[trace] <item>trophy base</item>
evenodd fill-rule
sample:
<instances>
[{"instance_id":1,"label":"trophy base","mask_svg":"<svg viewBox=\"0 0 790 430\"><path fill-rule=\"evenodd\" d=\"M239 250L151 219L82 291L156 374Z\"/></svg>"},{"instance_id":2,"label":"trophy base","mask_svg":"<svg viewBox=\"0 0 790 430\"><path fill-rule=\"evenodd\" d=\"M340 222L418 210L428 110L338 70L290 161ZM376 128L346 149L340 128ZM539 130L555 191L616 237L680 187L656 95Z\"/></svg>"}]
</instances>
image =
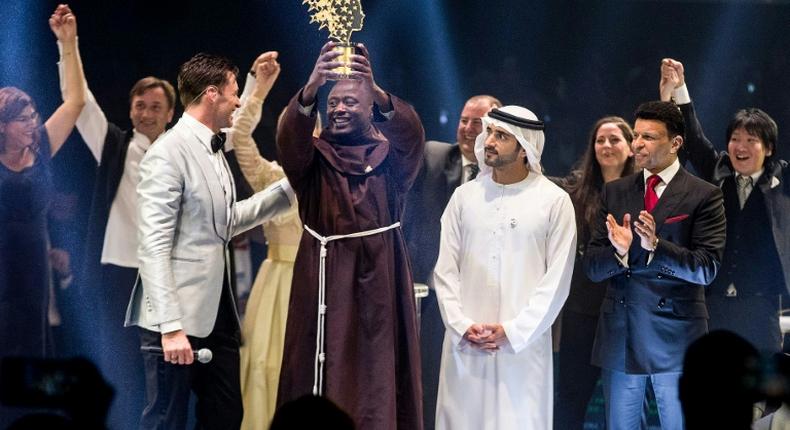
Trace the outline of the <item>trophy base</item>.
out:
<instances>
[{"instance_id":1,"label":"trophy base","mask_svg":"<svg viewBox=\"0 0 790 430\"><path fill-rule=\"evenodd\" d=\"M333 69L332 71L335 75L334 80L350 79L352 70L349 65L352 63L351 57L355 52L355 48L353 44L337 44L332 50L336 52L340 52L340 55L334 60L344 63L344 65Z\"/></svg>"}]
</instances>

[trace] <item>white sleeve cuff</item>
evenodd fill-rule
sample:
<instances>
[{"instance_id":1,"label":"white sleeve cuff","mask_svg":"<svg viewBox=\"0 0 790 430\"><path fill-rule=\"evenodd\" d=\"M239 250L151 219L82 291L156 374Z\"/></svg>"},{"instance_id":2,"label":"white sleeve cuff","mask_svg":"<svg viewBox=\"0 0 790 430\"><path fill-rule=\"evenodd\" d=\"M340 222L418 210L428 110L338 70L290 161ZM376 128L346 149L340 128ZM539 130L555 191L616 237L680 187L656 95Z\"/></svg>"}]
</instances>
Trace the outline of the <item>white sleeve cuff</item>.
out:
<instances>
[{"instance_id":1,"label":"white sleeve cuff","mask_svg":"<svg viewBox=\"0 0 790 430\"><path fill-rule=\"evenodd\" d=\"M165 334L177 331L182 329L181 319L177 320L166 322L159 325L160 333Z\"/></svg>"},{"instance_id":2,"label":"white sleeve cuff","mask_svg":"<svg viewBox=\"0 0 790 430\"><path fill-rule=\"evenodd\" d=\"M672 94L672 98L677 105L683 105L691 103L691 99L689 93L687 85L683 83L683 85L673 90Z\"/></svg>"},{"instance_id":3,"label":"white sleeve cuff","mask_svg":"<svg viewBox=\"0 0 790 430\"><path fill-rule=\"evenodd\" d=\"M516 328L516 324L514 320L502 322L502 326L509 344L516 354L520 352L526 347L526 340L519 336L518 331Z\"/></svg>"},{"instance_id":4,"label":"white sleeve cuff","mask_svg":"<svg viewBox=\"0 0 790 430\"><path fill-rule=\"evenodd\" d=\"M283 191L287 196L292 207L296 200L296 196L294 191L287 178L283 178L278 181Z\"/></svg>"},{"instance_id":5,"label":"white sleeve cuff","mask_svg":"<svg viewBox=\"0 0 790 430\"><path fill-rule=\"evenodd\" d=\"M246 97L250 97L253 92L255 88L256 83L256 79L251 73L247 73L244 86L240 100L243 101Z\"/></svg>"},{"instance_id":6,"label":"white sleeve cuff","mask_svg":"<svg viewBox=\"0 0 790 430\"><path fill-rule=\"evenodd\" d=\"M629 267L628 258L628 253L626 253L623 257L619 256L616 252L614 254L617 259L623 266L627 268Z\"/></svg>"},{"instance_id":7,"label":"white sleeve cuff","mask_svg":"<svg viewBox=\"0 0 790 430\"><path fill-rule=\"evenodd\" d=\"M308 106L305 106L301 105L301 102L298 102L298 109L301 114L310 117L312 116L315 109L316 104L315 100L313 103Z\"/></svg>"},{"instance_id":8,"label":"white sleeve cuff","mask_svg":"<svg viewBox=\"0 0 790 430\"><path fill-rule=\"evenodd\" d=\"M66 289L72 284L73 280L73 274L69 274L69 275L59 280L59 286L61 290L65 290Z\"/></svg>"}]
</instances>

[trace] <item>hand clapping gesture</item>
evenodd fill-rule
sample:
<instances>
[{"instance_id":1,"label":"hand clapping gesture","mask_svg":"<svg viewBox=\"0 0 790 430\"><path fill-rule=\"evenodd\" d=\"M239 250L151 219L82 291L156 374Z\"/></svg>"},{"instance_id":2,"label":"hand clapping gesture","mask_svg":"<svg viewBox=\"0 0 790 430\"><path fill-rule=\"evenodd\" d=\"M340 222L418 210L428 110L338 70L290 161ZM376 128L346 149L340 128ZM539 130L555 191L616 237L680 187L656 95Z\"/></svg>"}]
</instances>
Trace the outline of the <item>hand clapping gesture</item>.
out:
<instances>
[{"instance_id":1,"label":"hand clapping gesture","mask_svg":"<svg viewBox=\"0 0 790 430\"><path fill-rule=\"evenodd\" d=\"M633 239L633 233L631 229L631 218L630 214L624 214L622 225L619 224L612 214L607 214L606 223L608 233L608 237L615 249L618 255L623 256L627 254Z\"/></svg>"}]
</instances>

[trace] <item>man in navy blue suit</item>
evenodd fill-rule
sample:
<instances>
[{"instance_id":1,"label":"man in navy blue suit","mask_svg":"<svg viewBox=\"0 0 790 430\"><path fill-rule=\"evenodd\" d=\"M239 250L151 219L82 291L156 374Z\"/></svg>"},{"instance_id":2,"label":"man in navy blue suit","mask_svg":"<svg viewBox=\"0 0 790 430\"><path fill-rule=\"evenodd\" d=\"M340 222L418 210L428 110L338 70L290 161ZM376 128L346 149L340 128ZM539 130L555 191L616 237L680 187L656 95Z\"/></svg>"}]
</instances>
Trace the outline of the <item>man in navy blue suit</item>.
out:
<instances>
[{"instance_id":1,"label":"man in navy blue suit","mask_svg":"<svg viewBox=\"0 0 790 430\"><path fill-rule=\"evenodd\" d=\"M677 154L684 141L684 122L680 111L674 103L656 101L641 104L635 114L633 150L639 172L605 185L600 220L595 226L585 259L586 274L595 282L610 280L602 307L593 350L593 364L601 367L608 426L613 430L639 428L647 381L651 382L655 394L662 429L683 429L683 420L678 395L678 382L685 350L689 343L706 333L708 314L705 304L704 287L713 281L722 260L726 227L722 193L718 188L691 175L680 165Z\"/></svg>"}]
</instances>

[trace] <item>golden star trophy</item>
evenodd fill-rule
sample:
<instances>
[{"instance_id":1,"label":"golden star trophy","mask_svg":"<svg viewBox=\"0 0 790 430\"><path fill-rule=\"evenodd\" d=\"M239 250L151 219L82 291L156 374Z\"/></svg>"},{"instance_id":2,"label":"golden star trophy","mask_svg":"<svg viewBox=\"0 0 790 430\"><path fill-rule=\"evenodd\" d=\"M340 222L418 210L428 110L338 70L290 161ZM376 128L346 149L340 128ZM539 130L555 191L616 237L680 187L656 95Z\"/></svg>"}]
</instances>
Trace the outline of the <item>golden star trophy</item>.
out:
<instances>
[{"instance_id":1,"label":"golden star trophy","mask_svg":"<svg viewBox=\"0 0 790 430\"><path fill-rule=\"evenodd\" d=\"M351 62L350 56L354 54L354 46L350 41L352 32L362 30L364 15L361 5L361 0L303 0L303 4L308 4L308 11L311 15L311 23L319 23L319 29L328 28L330 38L339 44L332 49L342 53L336 60L346 64L333 70L338 75L336 79L345 79L350 76L351 70L349 66Z\"/></svg>"}]
</instances>

